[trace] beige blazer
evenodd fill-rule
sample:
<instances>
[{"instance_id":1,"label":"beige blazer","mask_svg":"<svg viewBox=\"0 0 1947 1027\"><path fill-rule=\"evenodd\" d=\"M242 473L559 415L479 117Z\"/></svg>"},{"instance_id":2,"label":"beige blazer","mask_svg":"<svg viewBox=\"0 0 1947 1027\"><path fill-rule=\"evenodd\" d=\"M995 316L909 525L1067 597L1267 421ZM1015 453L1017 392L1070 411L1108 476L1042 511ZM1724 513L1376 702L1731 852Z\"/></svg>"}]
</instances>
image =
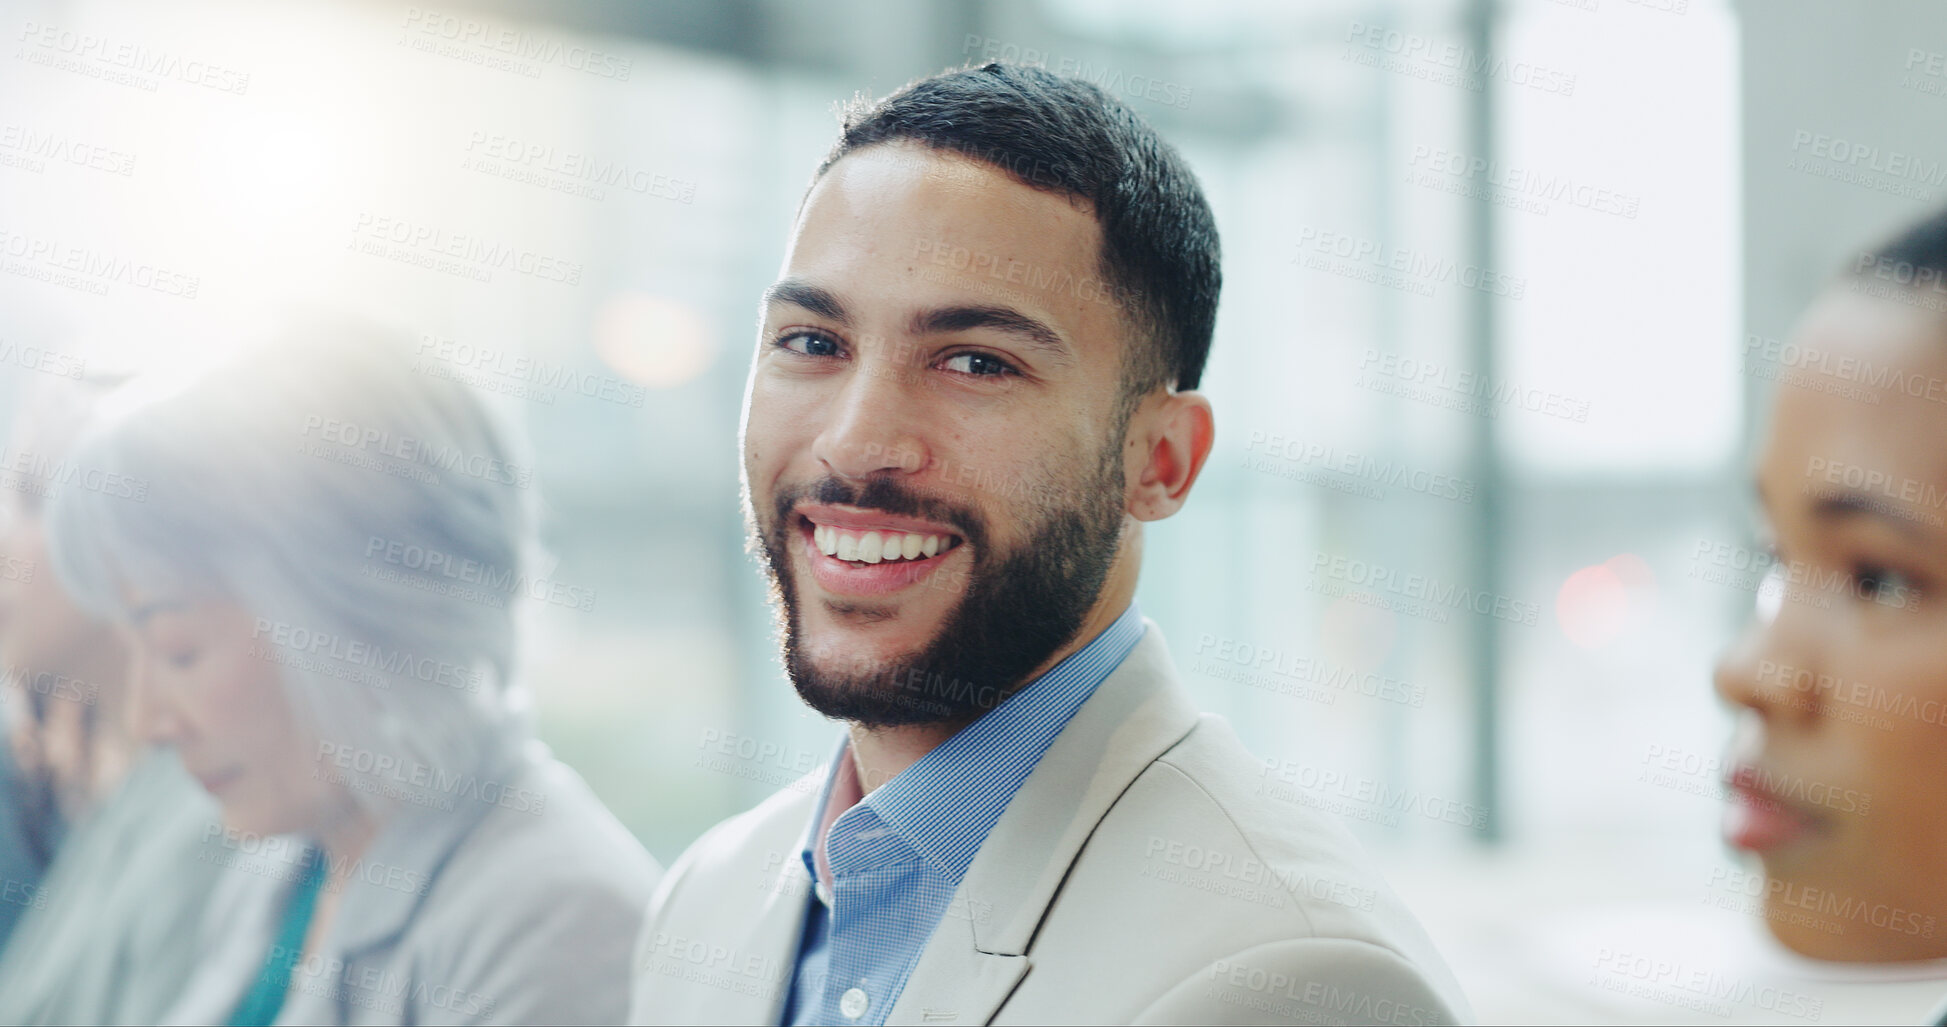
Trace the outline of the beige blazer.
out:
<instances>
[{"instance_id":1,"label":"beige blazer","mask_svg":"<svg viewBox=\"0 0 1947 1027\"><path fill-rule=\"evenodd\" d=\"M1268 779L1222 717L1197 714L1180 686L1158 627L1148 621L1143 638L1064 729L998 820L886 1019L895 1024L1210 1023L1453 1023L1471 1016L1461 991L1422 929L1372 868L1357 841L1330 816L1267 794ZM802 930L810 881L797 853L825 772L821 770L705 834L675 863L654 894L633 961L632 1024L780 1024Z\"/></svg>"}]
</instances>

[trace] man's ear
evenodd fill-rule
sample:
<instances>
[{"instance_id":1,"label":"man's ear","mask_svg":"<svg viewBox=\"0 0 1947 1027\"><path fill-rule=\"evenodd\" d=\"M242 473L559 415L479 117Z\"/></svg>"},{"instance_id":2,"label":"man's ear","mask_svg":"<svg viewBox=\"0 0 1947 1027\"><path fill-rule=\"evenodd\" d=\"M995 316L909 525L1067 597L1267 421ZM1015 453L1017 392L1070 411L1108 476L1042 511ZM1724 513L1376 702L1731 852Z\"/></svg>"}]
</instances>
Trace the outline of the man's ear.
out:
<instances>
[{"instance_id":1,"label":"man's ear","mask_svg":"<svg viewBox=\"0 0 1947 1027\"><path fill-rule=\"evenodd\" d=\"M1214 417L1211 403L1201 392L1159 392L1144 401L1132 418L1127 445L1139 469L1132 475L1127 498L1129 514L1142 521L1160 520L1172 515L1184 504L1214 445Z\"/></svg>"}]
</instances>

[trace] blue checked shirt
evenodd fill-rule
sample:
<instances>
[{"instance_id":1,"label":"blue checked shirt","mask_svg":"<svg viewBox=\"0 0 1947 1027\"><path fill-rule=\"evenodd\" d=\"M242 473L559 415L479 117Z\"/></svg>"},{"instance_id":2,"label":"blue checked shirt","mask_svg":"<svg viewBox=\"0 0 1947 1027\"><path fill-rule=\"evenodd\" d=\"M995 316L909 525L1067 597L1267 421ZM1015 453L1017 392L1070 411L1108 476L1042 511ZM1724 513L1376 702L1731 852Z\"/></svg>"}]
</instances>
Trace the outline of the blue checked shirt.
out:
<instances>
[{"instance_id":1,"label":"blue checked shirt","mask_svg":"<svg viewBox=\"0 0 1947 1027\"><path fill-rule=\"evenodd\" d=\"M840 771L851 759L847 745L841 744L800 853L815 883L786 1011L788 1024L883 1024L975 856L1004 809L1075 712L1133 649L1145 627L1134 602L1113 624L1079 650L838 816L827 835L824 856L833 880L828 892L817 871L815 842ZM953 914L979 920L983 910L960 910Z\"/></svg>"}]
</instances>

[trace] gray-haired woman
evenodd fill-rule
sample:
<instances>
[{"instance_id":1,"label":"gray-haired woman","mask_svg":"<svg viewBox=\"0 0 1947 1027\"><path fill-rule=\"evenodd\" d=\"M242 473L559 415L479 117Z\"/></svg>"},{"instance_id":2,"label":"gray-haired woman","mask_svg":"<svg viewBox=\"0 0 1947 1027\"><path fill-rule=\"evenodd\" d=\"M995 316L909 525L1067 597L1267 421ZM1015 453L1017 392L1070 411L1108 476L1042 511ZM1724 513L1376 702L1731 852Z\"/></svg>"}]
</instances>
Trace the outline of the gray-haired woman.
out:
<instances>
[{"instance_id":1,"label":"gray-haired woman","mask_svg":"<svg viewBox=\"0 0 1947 1027\"><path fill-rule=\"evenodd\" d=\"M461 384L412 372L403 346L362 324L322 321L250 349L171 394L141 402L80 445L76 463L94 469L95 487L64 491L48 509L50 550L58 575L83 604L126 620L136 647L131 719L142 736L169 745L224 810L226 874L208 919L212 952L170 1017L183 1022L620 1022L627 1003L627 956L659 869L576 775L530 738L514 673L519 601L534 589L531 472L480 402Z\"/></svg>"}]
</instances>

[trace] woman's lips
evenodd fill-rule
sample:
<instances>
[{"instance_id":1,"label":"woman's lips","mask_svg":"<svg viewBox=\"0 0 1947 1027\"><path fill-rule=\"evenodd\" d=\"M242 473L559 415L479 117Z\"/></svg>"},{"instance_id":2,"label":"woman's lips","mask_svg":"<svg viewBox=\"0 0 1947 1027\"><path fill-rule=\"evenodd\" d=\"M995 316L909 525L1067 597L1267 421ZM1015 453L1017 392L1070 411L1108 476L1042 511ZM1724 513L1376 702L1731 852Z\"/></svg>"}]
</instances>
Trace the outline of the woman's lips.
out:
<instances>
[{"instance_id":1,"label":"woman's lips","mask_svg":"<svg viewBox=\"0 0 1947 1027\"><path fill-rule=\"evenodd\" d=\"M1822 821L1812 814L1782 800L1758 787L1754 782L1758 775L1754 768L1747 765L1738 767L1727 783L1731 794L1723 829L1727 842L1737 848L1754 852L1763 852L1779 848L1810 837L1821 829Z\"/></svg>"},{"instance_id":2,"label":"woman's lips","mask_svg":"<svg viewBox=\"0 0 1947 1027\"><path fill-rule=\"evenodd\" d=\"M826 592L849 596L884 596L921 584L929 584L947 561L954 559L965 544L958 544L933 556L868 564L845 560L823 553L815 540L813 522L801 516L797 524L801 550L809 563L814 578Z\"/></svg>"},{"instance_id":3,"label":"woman's lips","mask_svg":"<svg viewBox=\"0 0 1947 1027\"><path fill-rule=\"evenodd\" d=\"M217 796L241 777L241 771L236 769L226 771L208 775L200 774L196 775L199 782L212 796Z\"/></svg>"}]
</instances>

